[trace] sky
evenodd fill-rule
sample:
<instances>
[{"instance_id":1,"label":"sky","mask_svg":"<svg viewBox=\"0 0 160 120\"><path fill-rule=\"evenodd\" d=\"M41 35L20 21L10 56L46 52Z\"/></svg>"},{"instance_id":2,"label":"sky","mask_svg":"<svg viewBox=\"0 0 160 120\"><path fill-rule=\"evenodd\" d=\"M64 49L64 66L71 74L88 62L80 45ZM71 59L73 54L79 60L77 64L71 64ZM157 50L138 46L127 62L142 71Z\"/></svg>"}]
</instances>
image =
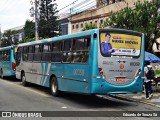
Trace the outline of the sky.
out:
<instances>
[{"instance_id":1,"label":"sky","mask_svg":"<svg viewBox=\"0 0 160 120\"><path fill-rule=\"evenodd\" d=\"M24 25L26 20L28 19L33 20L32 16L31 18L30 15L29 10L32 6L30 2L31 0L0 0L0 22L1 32L3 32L5 30L20 26ZM58 5L58 9L64 8L66 6L72 3L76 0L56 0L56 2ZM78 2L85 1L83 0L77 0ZM32 0L33 1L35 0Z\"/></svg>"}]
</instances>

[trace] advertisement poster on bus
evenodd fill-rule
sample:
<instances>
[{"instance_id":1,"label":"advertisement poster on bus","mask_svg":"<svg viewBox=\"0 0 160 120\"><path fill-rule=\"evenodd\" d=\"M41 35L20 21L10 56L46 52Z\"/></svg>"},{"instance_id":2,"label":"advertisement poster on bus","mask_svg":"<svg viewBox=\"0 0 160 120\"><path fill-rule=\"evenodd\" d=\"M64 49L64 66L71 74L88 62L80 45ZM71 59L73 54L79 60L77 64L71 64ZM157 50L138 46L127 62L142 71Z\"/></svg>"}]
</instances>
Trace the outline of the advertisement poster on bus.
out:
<instances>
[{"instance_id":1,"label":"advertisement poster on bus","mask_svg":"<svg viewBox=\"0 0 160 120\"><path fill-rule=\"evenodd\" d=\"M121 55L134 56L138 56L140 55L141 41L141 37L139 36L126 34L114 33L101 33L100 36L100 46L102 55Z\"/></svg>"}]
</instances>

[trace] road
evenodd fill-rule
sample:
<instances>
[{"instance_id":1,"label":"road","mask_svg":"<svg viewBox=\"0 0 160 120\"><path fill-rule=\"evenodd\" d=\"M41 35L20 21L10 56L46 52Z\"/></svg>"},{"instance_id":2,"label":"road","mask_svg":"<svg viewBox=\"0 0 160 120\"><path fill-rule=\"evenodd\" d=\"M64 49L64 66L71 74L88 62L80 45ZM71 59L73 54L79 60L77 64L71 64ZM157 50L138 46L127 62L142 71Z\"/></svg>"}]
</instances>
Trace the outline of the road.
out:
<instances>
[{"instance_id":1,"label":"road","mask_svg":"<svg viewBox=\"0 0 160 120\"><path fill-rule=\"evenodd\" d=\"M110 116L114 115L115 111L123 111L127 112L134 111L160 111L160 108L153 106L137 102L123 100L109 96L105 95L90 96L84 95L72 94L66 93L61 96L63 97L53 97L50 93L48 88L42 87L37 85L31 84L27 87L22 86L20 81L12 78L9 78L5 79L0 79L0 111L82 111L86 112L91 111L107 111L113 111L107 113L111 115ZM147 118L145 117L141 117L141 119L149 120L152 119L159 119L156 117ZM72 112L74 113L69 116L71 117L63 118L70 120L72 116L76 117L76 113ZM94 117L89 117L86 119L96 119L100 117L99 114L96 118ZM136 117L127 117L127 119L136 119ZM79 120L81 118L75 117ZM116 119L115 117L112 119ZM48 119L50 118L46 118L44 119Z\"/></svg>"}]
</instances>

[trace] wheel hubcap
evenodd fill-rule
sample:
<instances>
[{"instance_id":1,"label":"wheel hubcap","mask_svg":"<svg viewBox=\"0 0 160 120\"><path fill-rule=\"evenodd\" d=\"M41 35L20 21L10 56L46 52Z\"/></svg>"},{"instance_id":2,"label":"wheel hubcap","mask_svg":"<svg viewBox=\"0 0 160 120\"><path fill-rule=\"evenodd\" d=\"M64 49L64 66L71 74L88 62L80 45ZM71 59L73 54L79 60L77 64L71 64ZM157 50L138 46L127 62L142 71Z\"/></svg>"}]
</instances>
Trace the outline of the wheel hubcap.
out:
<instances>
[{"instance_id":1,"label":"wheel hubcap","mask_svg":"<svg viewBox=\"0 0 160 120\"><path fill-rule=\"evenodd\" d=\"M52 84L52 89L53 93L55 93L57 89L56 83L55 80Z\"/></svg>"},{"instance_id":2,"label":"wheel hubcap","mask_svg":"<svg viewBox=\"0 0 160 120\"><path fill-rule=\"evenodd\" d=\"M25 82L25 76L23 76L22 79L23 82Z\"/></svg>"}]
</instances>

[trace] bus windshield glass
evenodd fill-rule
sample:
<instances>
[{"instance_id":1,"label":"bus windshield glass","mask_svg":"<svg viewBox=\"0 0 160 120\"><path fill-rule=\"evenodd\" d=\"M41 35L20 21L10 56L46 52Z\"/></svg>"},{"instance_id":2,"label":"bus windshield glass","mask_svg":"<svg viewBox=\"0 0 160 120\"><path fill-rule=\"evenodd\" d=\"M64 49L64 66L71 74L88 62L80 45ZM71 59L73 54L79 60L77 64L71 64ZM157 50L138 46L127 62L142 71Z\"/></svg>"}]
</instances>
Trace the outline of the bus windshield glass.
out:
<instances>
[{"instance_id":1,"label":"bus windshield glass","mask_svg":"<svg viewBox=\"0 0 160 120\"><path fill-rule=\"evenodd\" d=\"M119 33L107 32L103 32L101 33L100 34L100 49L102 56L106 57L110 57L111 55L122 56L128 56L139 57L140 56L141 42L141 35L137 35L124 33Z\"/></svg>"}]
</instances>

